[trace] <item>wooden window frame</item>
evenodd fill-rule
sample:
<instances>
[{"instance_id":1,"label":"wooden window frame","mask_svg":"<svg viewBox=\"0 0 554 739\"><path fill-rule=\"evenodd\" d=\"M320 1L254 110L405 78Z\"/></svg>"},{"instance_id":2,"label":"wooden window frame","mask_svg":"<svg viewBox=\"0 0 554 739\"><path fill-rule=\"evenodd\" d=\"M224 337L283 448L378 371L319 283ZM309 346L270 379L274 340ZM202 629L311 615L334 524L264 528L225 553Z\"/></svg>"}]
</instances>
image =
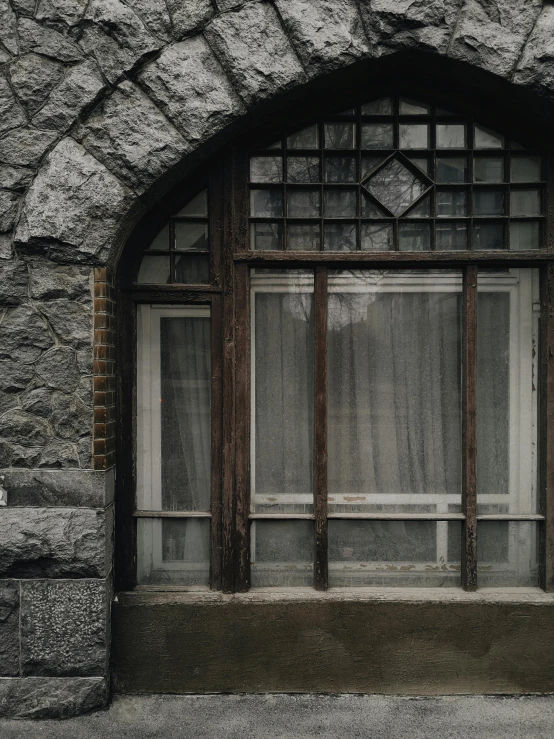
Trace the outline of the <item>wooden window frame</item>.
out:
<instances>
[{"instance_id":1,"label":"wooden window frame","mask_svg":"<svg viewBox=\"0 0 554 739\"><path fill-rule=\"evenodd\" d=\"M324 592L328 586L327 529L327 269L339 266L357 269L457 268L462 270L462 514L416 514L417 519L444 520L455 518L462 521L461 587L468 592L477 589L476 539L478 523L476 491L476 380L477 274L480 267L536 267L540 272L539 389L539 514L509 515L509 520L539 522L539 586L554 593L554 155L547 155L547 208L542 250L530 252L351 252L347 253L317 252L300 253L250 251L248 243L248 147L239 145L229 149L210 169L207 181L210 212L211 277L209 285L134 285L128 276L136 273L137 258L154 232L148 232L126 251L131 255L121 264L117 298L118 353L117 398L118 404L116 534L116 586L120 591L136 588L136 440L137 436L136 401L136 307L139 303L209 305L212 323L212 427L211 431L212 475L210 588L228 593L246 591L250 588L250 521L264 516L250 513L250 268L313 268L315 309L314 386L314 514L307 516L315 521L315 550L314 589ZM184 187L165 205L170 210L184 203L203 186L197 178ZM410 519L410 514L365 514L358 517L376 520ZM271 514L271 520L307 518L297 514ZM186 517L190 514L165 513L165 516Z\"/></svg>"}]
</instances>

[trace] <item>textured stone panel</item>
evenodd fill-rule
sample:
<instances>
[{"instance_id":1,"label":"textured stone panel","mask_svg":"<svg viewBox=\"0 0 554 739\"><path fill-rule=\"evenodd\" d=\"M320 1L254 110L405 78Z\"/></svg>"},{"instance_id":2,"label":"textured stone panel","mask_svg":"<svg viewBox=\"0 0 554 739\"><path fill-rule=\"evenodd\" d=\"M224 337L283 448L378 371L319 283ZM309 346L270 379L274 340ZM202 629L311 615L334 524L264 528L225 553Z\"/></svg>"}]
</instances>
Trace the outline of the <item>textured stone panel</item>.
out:
<instances>
[{"instance_id":1,"label":"textured stone panel","mask_svg":"<svg viewBox=\"0 0 554 739\"><path fill-rule=\"evenodd\" d=\"M75 351L67 347L63 347L57 346L52 349L43 355L36 366L36 371L39 376L45 383L49 387L66 392L72 392L77 388L80 378L76 360Z\"/></svg>"},{"instance_id":2,"label":"textured stone panel","mask_svg":"<svg viewBox=\"0 0 554 739\"><path fill-rule=\"evenodd\" d=\"M18 305L27 297L28 281L28 272L26 266L23 262L0 262L0 306L5 307Z\"/></svg>"},{"instance_id":3,"label":"textured stone panel","mask_svg":"<svg viewBox=\"0 0 554 739\"><path fill-rule=\"evenodd\" d=\"M197 36L166 48L156 60L145 67L138 76L139 81L156 104L182 133L189 144L197 145L215 134L244 111L244 107L233 89L222 68L202 36Z\"/></svg>"},{"instance_id":4,"label":"textured stone panel","mask_svg":"<svg viewBox=\"0 0 554 739\"><path fill-rule=\"evenodd\" d=\"M57 132L49 131L41 131L27 127L15 129L6 134L0 141L0 162L11 165L27 167L36 167L47 150L57 139L59 135Z\"/></svg>"},{"instance_id":5,"label":"textured stone panel","mask_svg":"<svg viewBox=\"0 0 554 739\"><path fill-rule=\"evenodd\" d=\"M83 436L87 436L90 430L91 411L76 395L70 395L60 392L55 392L53 396L52 403L53 410L51 418L51 425L57 437L71 441L75 441Z\"/></svg>"},{"instance_id":6,"label":"textured stone panel","mask_svg":"<svg viewBox=\"0 0 554 739\"><path fill-rule=\"evenodd\" d=\"M38 463L38 467L53 468L79 468L79 457L74 443L67 441L61 441L56 439L50 442L42 449ZM58 429L54 429L56 433Z\"/></svg>"},{"instance_id":7,"label":"textured stone panel","mask_svg":"<svg viewBox=\"0 0 554 739\"><path fill-rule=\"evenodd\" d=\"M18 52L17 35L16 26L17 20L8 0L0 0L0 39L6 48L11 54L16 55Z\"/></svg>"},{"instance_id":8,"label":"textured stone panel","mask_svg":"<svg viewBox=\"0 0 554 739\"><path fill-rule=\"evenodd\" d=\"M431 51L445 52L448 46L452 31L455 25L463 0L361 0L360 9L373 54L377 56L408 48L416 48Z\"/></svg>"},{"instance_id":9,"label":"textured stone panel","mask_svg":"<svg viewBox=\"0 0 554 739\"><path fill-rule=\"evenodd\" d=\"M79 137L83 146L124 182L141 194L184 156L190 148L181 135L165 116L136 85L126 81L90 116L81 129Z\"/></svg>"},{"instance_id":10,"label":"textured stone panel","mask_svg":"<svg viewBox=\"0 0 554 739\"><path fill-rule=\"evenodd\" d=\"M33 363L38 360L43 351L53 346L54 341L49 331L47 321L31 306L27 304L13 309L6 314L0 326L0 359L10 359L26 364Z\"/></svg>"},{"instance_id":11,"label":"textured stone panel","mask_svg":"<svg viewBox=\"0 0 554 739\"><path fill-rule=\"evenodd\" d=\"M11 4L13 9L18 16L32 17L34 15L36 4L33 0L11 0Z\"/></svg>"},{"instance_id":12,"label":"textured stone panel","mask_svg":"<svg viewBox=\"0 0 554 739\"><path fill-rule=\"evenodd\" d=\"M358 58L369 55L369 48L356 2L352 0L321 0L317 4L307 0L276 0L275 4L279 11L308 75L312 76L334 68L350 64Z\"/></svg>"},{"instance_id":13,"label":"textured stone panel","mask_svg":"<svg viewBox=\"0 0 554 739\"><path fill-rule=\"evenodd\" d=\"M0 475L4 476L3 486L7 492L7 504L11 507L31 506L52 507L102 507L114 502L114 470L67 470L23 469L0 469Z\"/></svg>"},{"instance_id":14,"label":"textured stone panel","mask_svg":"<svg viewBox=\"0 0 554 739\"><path fill-rule=\"evenodd\" d=\"M39 0L38 6L36 12L36 18L40 21L47 21L57 23L63 23L70 27L76 25L82 18L87 5L87 0Z\"/></svg>"},{"instance_id":15,"label":"textured stone panel","mask_svg":"<svg viewBox=\"0 0 554 739\"><path fill-rule=\"evenodd\" d=\"M11 230L14 226L19 206L20 196L15 193L8 190L0 190L0 232L6 232Z\"/></svg>"},{"instance_id":16,"label":"textured stone panel","mask_svg":"<svg viewBox=\"0 0 554 739\"><path fill-rule=\"evenodd\" d=\"M105 511L81 508L23 508L3 507L0 517L0 576L29 578L36 577L104 577L111 564L106 558L106 550L109 545L109 534Z\"/></svg>"},{"instance_id":17,"label":"textured stone panel","mask_svg":"<svg viewBox=\"0 0 554 739\"><path fill-rule=\"evenodd\" d=\"M25 202L20 222L16 232L16 240L22 245L40 245L45 241L49 242L42 250L45 254L74 261L85 261L97 256L103 256L113 241L121 218L132 202L131 192L123 185L99 162L95 159L79 144L67 137L59 143L51 153L31 186Z\"/></svg>"},{"instance_id":18,"label":"textured stone panel","mask_svg":"<svg viewBox=\"0 0 554 739\"><path fill-rule=\"evenodd\" d=\"M79 43L87 54L94 57L110 82L114 83L121 77L122 73L131 71L148 55L163 47L163 42L152 35L135 12L129 7L119 0L91 0L83 18L84 28Z\"/></svg>"},{"instance_id":19,"label":"textured stone panel","mask_svg":"<svg viewBox=\"0 0 554 739\"><path fill-rule=\"evenodd\" d=\"M106 674L107 662L107 599L106 584L104 580L22 581L21 588L21 661L23 674L37 676L102 676Z\"/></svg>"},{"instance_id":20,"label":"textured stone panel","mask_svg":"<svg viewBox=\"0 0 554 739\"><path fill-rule=\"evenodd\" d=\"M525 47L519 63L513 77L514 82L536 90L547 91L550 96L554 98L554 6L544 6L531 35Z\"/></svg>"},{"instance_id":21,"label":"textured stone panel","mask_svg":"<svg viewBox=\"0 0 554 739\"><path fill-rule=\"evenodd\" d=\"M153 33L167 41L171 40L172 34L172 25L168 9L165 0L128 0L127 5L133 9L142 20L147 28Z\"/></svg>"},{"instance_id":22,"label":"textured stone panel","mask_svg":"<svg viewBox=\"0 0 554 739\"><path fill-rule=\"evenodd\" d=\"M0 581L0 676L14 676L19 675L19 584L11 581Z\"/></svg>"},{"instance_id":23,"label":"textured stone panel","mask_svg":"<svg viewBox=\"0 0 554 739\"><path fill-rule=\"evenodd\" d=\"M62 82L51 94L44 106L33 116L33 124L38 127L64 132L70 127L85 108L91 106L106 86L97 64L91 59L71 68Z\"/></svg>"},{"instance_id":24,"label":"textured stone panel","mask_svg":"<svg viewBox=\"0 0 554 739\"><path fill-rule=\"evenodd\" d=\"M0 260L4 260L11 259L13 255L12 234L0 234Z\"/></svg>"},{"instance_id":25,"label":"textured stone panel","mask_svg":"<svg viewBox=\"0 0 554 739\"><path fill-rule=\"evenodd\" d=\"M42 25L29 18L20 18L18 25L18 31L20 43L20 49L22 53L32 52L46 56L60 61L69 62L80 61L83 57L83 53L72 41L55 30Z\"/></svg>"},{"instance_id":26,"label":"textured stone panel","mask_svg":"<svg viewBox=\"0 0 554 739\"><path fill-rule=\"evenodd\" d=\"M46 421L33 415L16 408L6 412L2 417L1 431L2 439L10 443L30 448L41 447L46 443L51 435L49 427Z\"/></svg>"},{"instance_id":27,"label":"textured stone panel","mask_svg":"<svg viewBox=\"0 0 554 739\"><path fill-rule=\"evenodd\" d=\"M222 14L214 19L205 29L205 34L211 46L215 50L234 83L235 87L247 105L251 105L262 99L270 97L282 91L295 86L305 80L306 75L284 31L274 8L267 2L251 3L236 11Z\"/></svg>"},{"instance_id":28,"label":"textured stone panel","mask_svg":"<svg viewBox=\"0 0 554 739\"><path fill-rule=\"evenodd\" d=\"M0 390L7 392L16 392L25 389L32 378L34 374L34 369L32 365L24 365L18 362L11 360L0 360Z\"/></svg>"},{"instance_id":29,"label":"textured stone panel","mask_svg":"<svg viewBox=\"0 0 554 739\"><path fill-rule=\"evenodd\" d=\"M32 170L24 168L17 168L10 165L4 165L0 164L0 181L6 189L21 190L25 189L29 185L32 180L34 173Z\"/></svg>"},{"instance_id":30,"label":"textured stone panel","mask_svg":"<svg viewBox=\"0 0 554 739\"><path fill-rule=\"evenodd\" d=\"M533 27L543 5L543 0L527 0L523 3L518 0L465 0L464 7L451 44L449 55L478 67L488 70L504 77L510 76L527 38Z\"/></svg>"},{"instance_id":31,"label":"textured stone panel","mask_svg":"<svg viewBox=\"0 0 554 739\"><path fill-rule=\"evenodd\" d=\"M60 62L32 53L23 55L10 66L10 76L12 85L19 99L28 110L32 114L38 110L51 92L64 77L65 67Z\"/></svg>"},{"instance_id":32,"label":"textured stone panel","mask_svg":"<svg viewBox=\"0 0 554 739\"><path fill-rule=\"evenodd\" d=\"M184 36L189 35L201 28L214 14L214 8L211 0L167 0L167 4L171 18L173 29L173 34L176 39L182 39Z\"/></svg>"},{"instance_id":33,"label":"textured stone panel","mask_svg":"<svg viewBox=\"0 0 554 739\"><path fill-rule=\"evenodd\" d=\"M92 303L83 303L72 300L68 300L64 298L47 302L40 306L40 310L47 319L50 326L57 338L66 345L72 346L76 349L87 349L91 352L93 336L92 319Z\"/></svg>"},{"instance_id":34,"label":"textured stone panel","mask_svg":"<svg viewBox=\"0 0 554 739\"><path fill-rule=\"evenodd\" d=\"M6 78L4 75L0 75L0 135L12 129L25 124L26 120L24 113L14 96Z\"/></svg>"},{"instance_id":35,"label":"textured stone panel","mask_svg":"<svg viewBox=\"0 0 554 739\"><path fill-rule=\"evenodd\" d=\"M29 265L30 269L30 282L29 287L31 297L42 302L64 298L71 300L76 299L91 298L92 284L92 268L73 265L61 265L44 260L32 260Z\"/></svg>"},{"instance_id":36,"label":"textured stone panel","mask_svg":"<svg viewBox=\"0 0 554 739\"><path fill-rule=\"evenodd\" d=\"M26 719L65 719L105 707L108 703L109 695L107 680L103 678L5 678L0 680L0 717Z\"/></svg>"}]
</instances>

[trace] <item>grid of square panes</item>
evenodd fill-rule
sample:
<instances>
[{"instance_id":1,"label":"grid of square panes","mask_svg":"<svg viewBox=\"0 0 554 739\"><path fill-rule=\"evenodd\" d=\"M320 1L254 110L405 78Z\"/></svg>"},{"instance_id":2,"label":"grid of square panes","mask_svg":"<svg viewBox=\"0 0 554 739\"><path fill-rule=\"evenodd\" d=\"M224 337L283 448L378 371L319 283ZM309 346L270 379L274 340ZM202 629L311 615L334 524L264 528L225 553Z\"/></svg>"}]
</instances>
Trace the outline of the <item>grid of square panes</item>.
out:
<instances>
[{"instance_id":1,"label":"grid of square panes","mask_svg":"<svg viewBox=\"0 0 554 739\"><path fill-rule=\"evenodd\" d=\"M141 262L136 280L138 284L205 284L209 282L210 273L208 206L207 190L203 190L194 197L166 223L145 251Z\"/></svg>"},{"instance_id":2,"label":"grid of square panes","mask_svg":"<svg viewBox=\"0 0 554 739\"><path fill-rule=\"evenodd\" d=\"M385 98L333 115L287 136L250 155L250 248L254 250L321 251L405 251L500 250L535 250L540 248L544 217L544 169L541 155L469 119L431 105L401 98Z\"/></svg>"}]
</instances>

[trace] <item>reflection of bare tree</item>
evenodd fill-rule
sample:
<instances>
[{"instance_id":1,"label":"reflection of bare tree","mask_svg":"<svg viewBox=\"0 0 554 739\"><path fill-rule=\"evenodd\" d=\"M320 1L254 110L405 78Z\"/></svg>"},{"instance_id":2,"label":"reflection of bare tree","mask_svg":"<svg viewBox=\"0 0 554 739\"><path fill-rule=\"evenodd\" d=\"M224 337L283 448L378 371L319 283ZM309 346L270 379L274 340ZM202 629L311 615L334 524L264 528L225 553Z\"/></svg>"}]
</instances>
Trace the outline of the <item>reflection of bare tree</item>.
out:
<instances>
[{"instance_id":1,"label":"reflection of bare tree","mask_svg":"<svg viewBox=\"0 0 554 739\"><path fill-rule=\"evenodd\" d=\"M367 181L366 186L370 193L375 197L395 215L399 215L419 197L423 194L426 186L397 159L393 159Z\"/></svg>"}]
</instances>

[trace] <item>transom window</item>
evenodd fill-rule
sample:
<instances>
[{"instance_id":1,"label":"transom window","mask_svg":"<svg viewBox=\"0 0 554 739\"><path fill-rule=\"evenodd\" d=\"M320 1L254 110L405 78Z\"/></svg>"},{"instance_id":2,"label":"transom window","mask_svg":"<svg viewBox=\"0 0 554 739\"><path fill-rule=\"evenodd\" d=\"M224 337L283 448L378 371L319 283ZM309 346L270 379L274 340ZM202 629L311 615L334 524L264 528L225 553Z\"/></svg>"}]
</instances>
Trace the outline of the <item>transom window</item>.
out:
<instances>
[{"instance_id":1,"label":"transom window","mask_svg":"<svg viewBox=\"0 0 554 739\"><path fill-rule=\"evenodd\" d=\"M546 344L554 334L554 269L548 260L550 251L545 156L471 118L425 102L393 97L369 101L276 136L233 148L171 208L165 225L133 251L119 281L125 298L124 340L127 394L122 414L136 450L125 471L129 531L126 587L243 590L253 587L513 587L549 587L554 537L548 538L548 485L552 459L548 408L554 380Z\"/></svg>"}]
</instances>

